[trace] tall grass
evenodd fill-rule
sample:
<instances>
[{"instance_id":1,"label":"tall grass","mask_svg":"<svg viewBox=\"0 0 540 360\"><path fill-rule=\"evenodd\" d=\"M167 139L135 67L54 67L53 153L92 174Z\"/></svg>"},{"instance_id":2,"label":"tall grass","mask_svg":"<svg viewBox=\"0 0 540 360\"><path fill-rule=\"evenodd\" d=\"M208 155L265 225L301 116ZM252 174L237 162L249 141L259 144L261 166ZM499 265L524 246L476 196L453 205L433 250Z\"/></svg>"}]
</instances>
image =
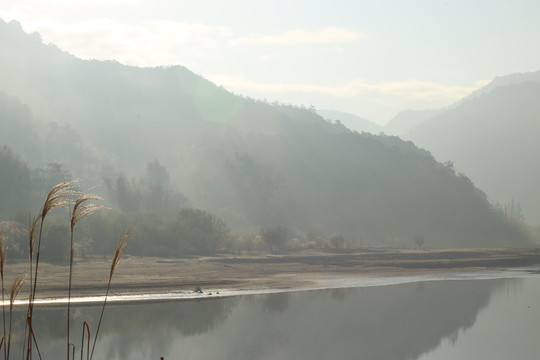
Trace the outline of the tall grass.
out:
<instances>
[{"instance_id":1,"label":"tall grass","mask_svg":"<svg viewBox=\"0 0 540 360\"><path fill-rule=\"evenodd\" d=\"M31 360L34 353L37 353L38 357L42 359L33 327L33 321L39 270L40 253L43 236L43 228L46 217L50 211L56 208L66 208L73 204L70 220L70 253L67 308L67 347L66 359L70 360L70 346L74 348L71 359L75 359L75 345L70 342L70 320L74 251L74 232L77 222L83 217L104 208L103 206L92 201L102 199L98 196L90 194L82 194L74 188L75 181L71 180L56 185L50 190L40 211L36 217L29 220L28 242L29 252L29 263L28 272L30 279L23 343L23 359ZM2 291L2 315L4 335L0 341L0 348L3 347L4 360L10 359L13 306L16 299L23 286L25 274L21 274L15 277L11 285L9 303L9 326L7 327L5 304L4 269L6 257L6 249L4 245L4 236L0 232L0 276ZM120 239L112 260L107 286L98 325L95 334L91 352L89 356L89 347L91 339L90 325L85 321L83 325L83 340L81 346L81 360L83 359L84 333L87 333L87 359L92 358L105 310L113 276L121 258L130 235L126 232Z\"/></svg>"},{"instance_id":2,"label":"tall grass","mask_svg":"<svg viewBox=\"0 0 540 360\"><path fill-rule=\"evenodd\" d=\"M98 325L94 338L90 359L92 359L94 353L95 347L102 321L105 308L107 301L111 283L112 278L122 256L128 240L129 236L129 232L126 232L122 237L119 242L116 248L115 253L112 260L107 287L103 304Z\"/></svg>"},{"instance_id":3,"label":"tall grass","mask_svg":"<svg viewBox=\"0 0 540 360\"><path fill-rule=\"evenodd\" d=\"M32 220L29 214L29 232L28 230L29 238L29 275L31 280L33 277L33 257L37 230L40 223L41 215L37 216ZM27 347L26 341L27 339L26 334L29 333L28 329L29 323L29 319L31 319L30 309L30 305L32 301L32 287L30 283L29 302L27 312L27 320L25 323L25 329L24 336L25 342L24 342L22 351L24 352Z\"/></svg>"},{"instance_id":4,"label":"tall grass","mask_svg":"<svg viewBox=\"0 0 540 360\"><path fill-rule=\"evenodd\" d=\"M31 282L31 288L29 298L27 315L28 337L26 351L27 355L25 359L30 360L32 357L32 343L37 344L34 334L32 324L35 297L39 271L39 265L43 226L45 220L48 213L55 208L67 208L71 202L71 197L78 194L74 189L75 180L70 180L56 185L50 190L42 207L39 215L34 222L35 224L39 220L39 233L35 259L35 272L30 274ZM30 240L29 259L30 257L30 269L32 269L33 251L34 251L35 239L31 235Z\"/></svg>"},{"instance_id":5,"label":"tall grass","mask_svg":"<svg viewBox=\"0 0 540 360\"><path fill-rule=\"evenodd\" d=\"M11 342L12 324L13 306L16 298L22 288L24 282L25 274L20 274L15 277L12 283L11 287L10 296L9 319L9 333L7 343L7 351L6 360L9 359L10 355Z\"/></svg>"},{"instance_id":6,"label":"tall grass","mask_svg":"<svg viewBox=\"0 0 540 360\"><path fill-rule=\"evenodd\" d=\"M68 294L67 317L67 359L69 360L70 346L70 317L71 301L72 279L73 268L74 250L73 246L74 240L74 228L78 221L84 216L105 208L104 206L90 202L89 201L102 199L98 195L86 194L78 197L74 204L70 221L70 256L69 275Z\"/></svg>"}]
</instances>

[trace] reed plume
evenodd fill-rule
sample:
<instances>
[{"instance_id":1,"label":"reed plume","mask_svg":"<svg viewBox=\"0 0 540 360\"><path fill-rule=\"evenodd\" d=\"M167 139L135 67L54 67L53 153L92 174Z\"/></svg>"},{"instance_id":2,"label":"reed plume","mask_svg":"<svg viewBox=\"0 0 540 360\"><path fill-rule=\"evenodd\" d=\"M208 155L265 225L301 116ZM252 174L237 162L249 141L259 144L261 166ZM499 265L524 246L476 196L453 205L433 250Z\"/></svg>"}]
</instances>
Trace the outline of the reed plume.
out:
<instances>
[{"instance_id":1,"label":"reed plume","mask_svg":"<svg viewBox=\"0 0 540 360\"><path fill-rule=\"evenodd\" d=\"M74 180L70 180L56 185L51 189L46 198L39 217L40 221L40 226L39 230L38 243L36 251L36 260L33 283L33 286L30 304L31 306L35 297L37 282L40 250L43 226L44 221L48 213L55 208L67 208L70 203L70 197L79 194L73 188L76 181ZM34 240L31 239L31 249L33 254L35 238L34 236ZM32 314L32 305L30 308L30 318Z\"/></svg>"},{"instance_id":2,"label":"reed plume","mask_svg":"<svg viewBox=\"0 0 540 360\"><path fill-rule=\"evenodd\" d=\"M32 324L33 308L37 286L40 252L42 236L43 224L48 213L55 208L67 208L70 203L70 197L80 194L74 188L75 180L69 180L55 185L49 192L43 205L39 217L39 233L36 251L35 269L33 275L33 282L31 276L30 292L27 316L27 327L29 327L27 349L27 359L31 359L31 346L33 333ZM37 228L36 219L30 231L34 230L34 236L30 235L30 268L32 267L32 263L35 241L35 233L34 224Z\"/></svg>"},{"instance_id":3,"label":"reed plume","mask_svg":"<svg viewBox=\"0 0 540 360\"><path fill-rule=\"evenodd\" d=\"M90 194L85 194L78 197L75 202L72 213L70 225L71 225L71 231L73 231L76 224L82 217L90 214L94 212L106 208L103 206L98 204L92 203L87 203L88 201L95 200L102 200L102 198L96 195Z\"/></svg>"},{"instance_id":4,"label":"reed plume","mask_svg":"<svg viewBox=\"0 0 540 360\"><path fill-rule=\"evenodd\" d=\"M68 294L67 317L67 360L69 360L70 346L70 308L72 284L72 276L74 252L73 246L74 234L74 228L78 221L84 216L105 208L104 206L89 202L93 200L102 200L102 198L96 195L90 194L83 194L77 198L74 204L70 221L71 234L70 239L70 262L69 275Z\"/></svg>"},{"instance_id":5,"label":"reed plume","mask_svg":"<svg viewBox=\"0 0 540 360\"><path fill-rule=\"evenodd\" d=\"M33 220L29 215L28 235L29 257L29 272L30 277L28 303L23 349L23 358L26 351L26 360L32 359L33 347L41 360L41 355L32 323L34 305L38 280L41 243L45 219L48 213L55 208L67 208L73 196L78 196L74 203L70 220L70 260L67 321L67 359L70 360L70 346L73 346L73 360L75 356L75 345L70 343L70 311L74 253L74 232L76 225L80 219L106 207L95 203L94 200L102 200L98 195L84 194L74 190L75 181L71 180L59 184L53 187L48 194L41 210ZM4 335L0 342L0 348L4 345L4 359L9 359L12 333L13 305L24 284L24 274L19 275L12 281L9 297L9 321L6 312L6 290L4 286L4 270L7 250L4 243L4 235L0 231L0 274L2 290L2 306ZM91 334L88 322L83 323L83 339L81 345L81 360L83 353L85 331L87 335L86 346L86 359L92 359L107 302L113 276L123 254L129 237L128 231L121 238L116 248L111 264L107 286L102 308L91 352L90 347Z\"/></svg>"},{"instance_id":6,"label":"reed plume","mask_svg":"<svg viewBox=\"0 0 540 360\"><path fill-rule=\"evenodd\" d=\"M73 186L76 182L76 180L70 180L58 184L53 187L48 194L42 208L41 214L41 218L45 219L46 215L54 208L67 208L71 202L69 199L72 195L73 196L79 195L79 192L74 190Z\"/></svg>"},{"instance_id":7,"label":"reed plume","mask_svg":"<svg viewBox=\"0 0 540 360\"><path fill-rule=\"evenodd\" d=\"M115 271L124 252L129 236L129 232L126 232L122 237L119 242L115 251L111 264L109 280L109 283Z\"/></svg>"},{"instance_id":8,"label":"reed plume","mask_svg":"<svg viewBox=\"0 0 540 360\"><path fill-rule=\"evenodd\" d=\"M104 300L98 324L94 338L94 340L90 357L90 360L92 359L102 320L109 293L112 278L126 247L129 236L129 232L126 232L122 237L119 242L115 251L111 264L110 273L108 283Z\"/></svg>"}]
</instances>

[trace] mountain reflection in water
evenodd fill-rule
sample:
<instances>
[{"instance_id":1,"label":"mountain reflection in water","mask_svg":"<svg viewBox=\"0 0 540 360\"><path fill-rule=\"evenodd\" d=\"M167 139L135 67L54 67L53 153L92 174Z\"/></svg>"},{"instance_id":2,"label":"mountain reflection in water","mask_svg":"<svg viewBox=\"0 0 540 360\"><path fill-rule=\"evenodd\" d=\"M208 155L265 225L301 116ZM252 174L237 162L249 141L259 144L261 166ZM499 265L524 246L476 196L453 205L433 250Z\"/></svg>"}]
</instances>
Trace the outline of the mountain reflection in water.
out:
<instances>
[{"instance_id":1,"label":"mountain reflection in water","mask_svg":"<svg viewBox=\"0 0 540 360\"><path fill-rule=\"evenodd\" d=\"M455 343L463 330L473 327L480 311L490 303L491 297L511 289L513 296L518 297L524 283L540 287L539 279L498 279L494 280L445 281L422 282L378 287L338 289L242 296L226 298L115 305L108 307L96 349L95 359L158 359L163 356L167 359L229 359L233 360L276 359L416 359L437 349L442 342ZM39 343L44 359L65 357L65 310L40 308L34 321ZM95 329L95 320L99 315L99 307L77 306L73 312L72 324L80 324L87 319ZM13 328L21 329L22 317ZM80 339L79 331L73 339ZM23 337L19 334L15 342ZM14 343L14 349L21 348Z\"/></svg>"}]
</instances>

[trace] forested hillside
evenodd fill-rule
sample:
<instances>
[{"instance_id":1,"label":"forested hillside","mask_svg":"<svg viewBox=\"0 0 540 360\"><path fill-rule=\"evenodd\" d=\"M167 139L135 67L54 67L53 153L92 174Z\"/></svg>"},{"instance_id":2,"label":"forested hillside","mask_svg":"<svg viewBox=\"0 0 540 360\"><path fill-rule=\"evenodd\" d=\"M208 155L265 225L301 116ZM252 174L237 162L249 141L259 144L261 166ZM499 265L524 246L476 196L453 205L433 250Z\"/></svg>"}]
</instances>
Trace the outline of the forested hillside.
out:
<instances>
[{"instance_id":1,"label":"forested hillside","mask_svg":"<svg viewBox=\"0 0 540 360\"><path fill-rule=\"evenodd\" d=\"M279 227L286 229L287 238L301 244L341 236L350 246L377 245L411 247L420 236L428 247L516 246L529 244L530 239L517 224L507 222L465 175L456 175L451 165L438 164L428 152L398 138L352 132L339 123L329 123L310 109L249 99L232 94L182 67L156 68L139 68L124 66L118 63L80 60L50 45L43 45L38 35L25 34L17 23L0 22L0 84L0 100L1 141L22 154L22 160L5 148L2 154L17 169L57 169L96 185L114 209L114 216L95 216L97 232L130 224L135 230L134 248L142 254L150 248L154 255L173 255L182 251L208 253L223 245L229 229L253 233ZM0 196L3 217L8 217L31 202L5 203ZM17 192L25 184L1 179L0 188L15 186ZM109 235L88 232L88 238L99 241ZM204 222L207 236L190 230ZM209 238L214 239L211 244L200 245ZM34 139L26 142L24 132Z\"/></svg>"},{"instance_id":2,"label":"forested hillside","mask_svg":"<svg viewBox=\"0 0 540 360\"><path fill-rule=\"evenodd\" d=\"M535 81L537 73L533 73L528 77L524 76L511 78L524 81L507 84L504 80L493 81L502 85L488 85L484 91L480 91L452 108L442 112L426 121L411 131L406 137L422 147L429 150L439 161L453 161L457 171L466 173L475 183L487 193L493 202L499 202L502 206L518 202L521 206L526 220L533 224L540 224L540 190L536 182L540 175L540 169L534 165L540 157L540 148L538 144L538 135L540 128L540 81Z\"/></svg>"},{"instance_id":3,"label":"forested hillside","mask_svg":"<svg viewBox=\"0 0 540 360\"><path fill-rule=\"evenodd\" d=\"M360 132L368 132L374 134L378 134L383 131L383 127L373 122L361 117L355 115L334 110L317 110L317 113L327 120L331 122L339 121L348 128L355 131Z\"/></svg>"}]
</instances>

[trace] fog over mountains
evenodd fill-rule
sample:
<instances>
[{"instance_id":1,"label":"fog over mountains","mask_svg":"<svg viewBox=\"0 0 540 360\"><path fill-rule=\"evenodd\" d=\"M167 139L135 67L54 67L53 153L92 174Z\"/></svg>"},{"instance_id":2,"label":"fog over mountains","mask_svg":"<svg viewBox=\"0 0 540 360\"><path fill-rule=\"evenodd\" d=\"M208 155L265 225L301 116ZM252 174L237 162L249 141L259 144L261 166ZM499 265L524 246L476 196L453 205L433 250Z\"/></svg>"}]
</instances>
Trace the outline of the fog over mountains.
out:
<instances>
[{"instance_id":1,"label":"fog over mountains","mask_svg":"<svg viewBox=\"0 0 540 360\"><path fill-rule=\"evenodd\" d=\"M17 181L23 177L45 179L31 175L39 169L50 178L77 177L89 184L107 184L101 190L112 206L127 213L152 212L174 217L180 208L189 206L213 212L232 228L240 229L285 225L300 240L341 234L354 245L411 246L415 237L422 236L430 247L516 246L529 244L531 239L520 225L509 221L490 204L485 194L464 175L457 174L450 163L437 162L429 152L397 137L355 132L340 123L326 121L312 109L275 103L271 104L235 95L180 66L152 68L128 67L112 61L89 61L76 58L51 44L45 46L37 34L25 34L17 22L0 23L0 146L6 146L0 154L0 215L7 219L21 207L34 204L33 196L43 191L44 185ZM482 158L488 168L513 161L503 138L487 139L491 123L479 124L464 137L455 129L451 115L461 117L464 125L479 112L493 115L493 125L501 123L519 109L523 125L514 125L513 134L522 134L533 120L535 108L521 108L532 104L535 85L514 85L516 108L491 110L492 102L506 100L510 93L492 91L428 119L445 130L418 127L410 137L442 161L452 160L458 170L469 174L460 155L469 156L481 146L486 148ZM141 200L143 183L157 185L169 194L153 205ZM501 146L501 157L490 157L488 147ZM437 141L439 148L427 140L436 138L431 133L446 137L447 142ZM533 160L533 150L529 149L525 162ZM463 152L444 152L459 145ZM523 181L523 175L515 172L514 177ZM524 96L528 102L518 102Z\"/></svg>"},{"instance_id":2,"label":"fog over mountains","mask_svg":"<svg viewBox=\"0 0 540 360\"><path fill-rule=\"evenodd\" d=\"M505 204L509 204L513 201L521 204L526 219L533 224L540 224L540 190L537 185L537 181L540 177L540 168L535 165L540 156L540 149L538 138L540 127L540 72L520 74L497 78L491 83L449 109L439 112L402 135L403 139L409 139L419 146L429 150L438 161L452 161L457 171L466 173L474 183L486 192L491 200Z\"/></svg>"},{"instance_id":3,"label":"fog over mountains","mask_svg":"<svg viewBox=\"0 0 540 360\"><path fill-rule=\"evenodd\" d=\"M373 134L377 134L383 131L383 127L377 124L366 119L353 114L350 114L334 110L317 110L317 113L324 118L332 122L336 121L340 122L348 128L354 130L362 132L368 132Z\"/></svg>"},{"instance_id":4,"label":"fog over mountains","mask_svg":"<svg viewBox=\"0 0 540 360\"><path fill-rule=\"evenodd\" d=\"M488 84L447 108L427 110L403 110L383 126L376 127L364 119L365 123L347 121L351 115L336 112L332 113L321 112L322 116L332 121L339 120L352 129L374 133L383 133L399 136L406 140L411 140L418 146L427 150L440 162L453 162L456 171L465 173L480 188L486 192L490 200L503 206L513 203L520 204L526 220L533 224L540 224L540 190L536 184L540 174L540 168L534 165L540 154L537 136L540 130L540 71L528 73L516 74L498 77Z\"/></svg>"}]
</instances>

